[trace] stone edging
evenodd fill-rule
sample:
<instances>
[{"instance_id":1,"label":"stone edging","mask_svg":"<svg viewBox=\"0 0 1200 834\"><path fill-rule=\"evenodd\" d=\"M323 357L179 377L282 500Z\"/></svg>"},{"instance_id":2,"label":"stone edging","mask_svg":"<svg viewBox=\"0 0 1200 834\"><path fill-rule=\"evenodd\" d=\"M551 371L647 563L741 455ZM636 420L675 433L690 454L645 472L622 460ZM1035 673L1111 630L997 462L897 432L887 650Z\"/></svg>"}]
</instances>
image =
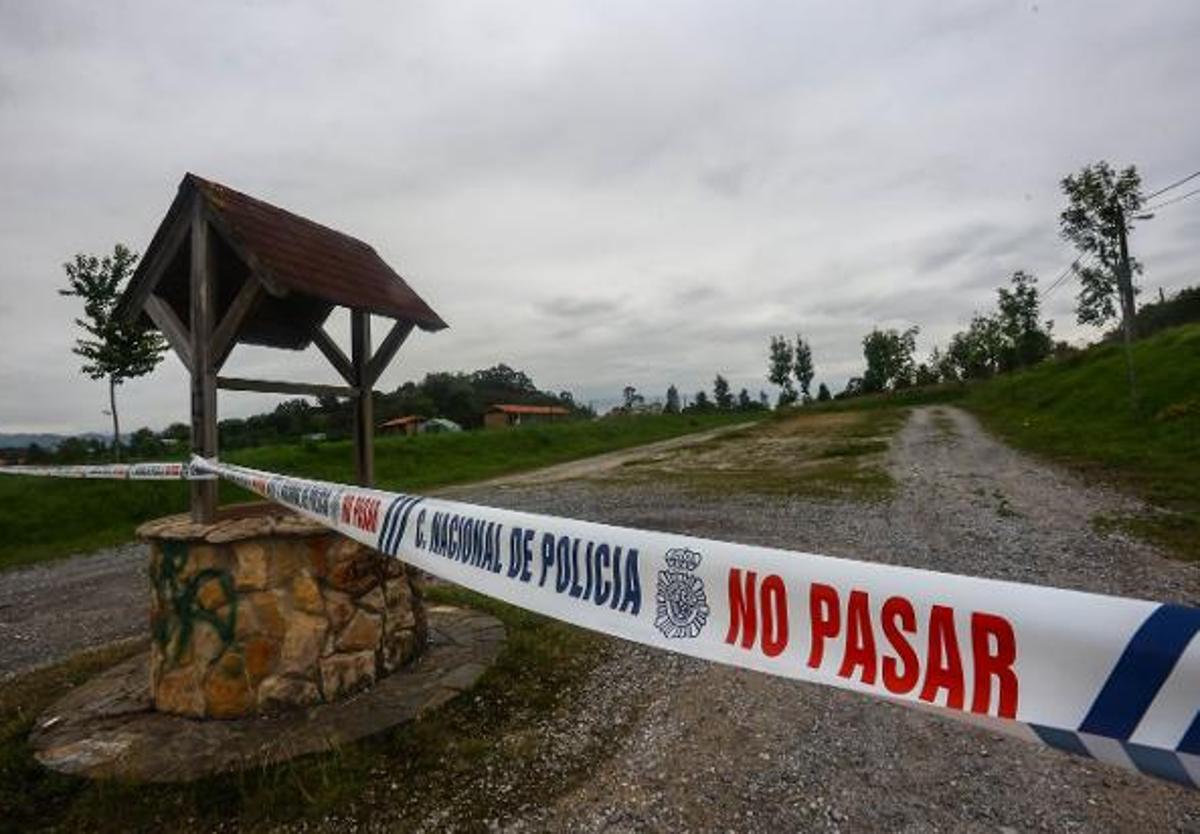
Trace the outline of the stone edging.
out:
<instances>
[{"instance_id":1,"label":"stone edging","mask_svg":"<svg viewBox=\"0 0 1200 834\"><path fill-rule=\"evenodd\" d=\"M158 782L188 781L215 773L276 764L304 754L326 751L406 722L441 705L472 686L500 653L507 639L503 624L492 616L468 609L433 604L428 608L430 645L416 661L348 699L275 716L228 720L198 720L153 711L149 697L145 653L117 665L72 691L42 714L29 740L39 762L49 768L74 775Z\"/></svg>"}]
</instances>

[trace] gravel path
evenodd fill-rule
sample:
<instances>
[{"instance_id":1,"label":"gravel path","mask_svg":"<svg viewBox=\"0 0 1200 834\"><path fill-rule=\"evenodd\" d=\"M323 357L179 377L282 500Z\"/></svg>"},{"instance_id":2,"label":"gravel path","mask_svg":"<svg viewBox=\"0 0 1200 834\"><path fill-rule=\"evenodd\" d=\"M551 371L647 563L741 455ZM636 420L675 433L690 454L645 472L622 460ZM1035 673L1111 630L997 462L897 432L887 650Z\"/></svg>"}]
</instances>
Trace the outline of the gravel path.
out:
<instances>
[{"instance_id":1,"label":"gravel path","mask_svg":"<svg viewBox=\"0 0 1200 834\"><path fill-rule=\"evenodd\" d=\"M64 560L0 573L0 680L35 667L54 663L82 650L123 639L144 636L147 632L149 588L146 573L148 554L145 545L130 544Z\"/></svg>"},{"instance_id":2,"label":"gravel path","mask_svg":"<svg viewBox=\"0 0 1200 834\"><path fill-rule=\"evenodd\" d=\"M546 774L547 801L512 809L498 801L495 827L516 831L1078 831L1200 831L1200 793L854 694L704 663L614 641L610 652L563 710L537 729L545 743L533 765ZM917 409L891 445L890 464L901 485L893 501L869 505L728 495L719 502L669 492L661 486L613 489L593 482L489 489L465 497L488 503L617 523L959 572L1195 604L1200 600L1200 573L1127 538L1095 533L1091 515L1130 507L1130 502L1016 453L986 435L969 415L955 408ZM504 796L504 773L483 784L464 779L463 801L477 791ZM588 775L576 784L558 785L553 777L582 763ZM424 830L444 830L455 818L444 810Z\"/></svg>"},{"instance_id":3,"label":"gravel path","mask_svg":"<svg viewBox=\"0 0 1200 834\"><path fill-rule=\"evenodd\" d=\"M514 831L610 831L673 830L738 831L1200 831L1200 793L857 695L704 663L610 640L602 658L584 681L564 698L567 708L540 721L519 767L536 770L547 786L541 801L515 806L503 798L520 773L463 774L456 785L464 806L477 806L479 793L496 797L494 827ZM957 572L1188 603L1200 603L1200 570L1167 560L1145 544L1092 530L1092 515L1131 508L1131 501L1014 452L986 435L969 415L949 407L917 409L893 442L889 462L900 484L894 499L872 505L730 494L718 500L675 491L662 483L615 487L593 478L544 484L495 482L455 494L465 500L608 522ZM67 596L89 633L136 634L143 626L142 557L130 550L3 575L0 591L0 670L70 651L56 622L14 621L13 608ZM386 830L397 826L386 804L372 803L303 829L340 829L357 816L360 828ZM403 828L438 831L455 828L456 810L451 806L424 820L402 819ZM14 655L9 634L28 635ZM130 589L118 604L112 586Z\"/></svg>"}]
</instances>

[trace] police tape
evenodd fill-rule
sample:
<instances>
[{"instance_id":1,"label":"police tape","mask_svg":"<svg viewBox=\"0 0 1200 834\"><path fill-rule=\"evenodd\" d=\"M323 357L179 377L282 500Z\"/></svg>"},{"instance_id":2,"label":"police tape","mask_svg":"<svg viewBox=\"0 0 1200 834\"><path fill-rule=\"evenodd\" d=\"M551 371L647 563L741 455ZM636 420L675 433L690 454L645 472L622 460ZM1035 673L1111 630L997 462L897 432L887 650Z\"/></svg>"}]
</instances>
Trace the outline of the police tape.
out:
<instances>
[{"instance_id":1,"label":"police tape","mask_svg":"<svg viewBox=\"0 0 1200 834\"><path fill-rule=\"evenodd\" d=\"M192 473L218 476L291 509L365 545L475 591L569 623L658 648L739 667L881 697L1193 787L1200 786L1200 644L1200 609L640 530L293 477L195 458Z\"/></svg>"},{"instance_id":2,"label":"police tape","mask_svg":"<svg viewBox=\"0 0 1200 834\"><path fill-rule=\"evenodd\" d=\"M39 466L31 465L0 466L0 474L7 474L29 476L92 479L145 480L214 480L217 476L211 473L195 471L192 463L173 462L169 463L139 463L123 464Z\"/></svg>"}]
</instances>

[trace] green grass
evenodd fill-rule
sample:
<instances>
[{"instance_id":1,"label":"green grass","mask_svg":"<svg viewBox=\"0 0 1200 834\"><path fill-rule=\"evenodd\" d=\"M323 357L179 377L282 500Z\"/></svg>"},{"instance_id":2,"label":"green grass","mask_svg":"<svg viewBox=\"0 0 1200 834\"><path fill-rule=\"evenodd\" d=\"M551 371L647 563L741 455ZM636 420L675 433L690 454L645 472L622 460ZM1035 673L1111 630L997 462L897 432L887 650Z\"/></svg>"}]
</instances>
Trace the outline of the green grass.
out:
<instances>
[{"instance_id":1,"label":"green grass","mask_svg":"<svg viewBox=\"0 0 1200 834\"><path fill-rule=\"evenodd\" d=\"M97 650L7 683L0 693L0 831L46 830L175 831L217 828L258 829L335 812L342 821L369 822L383 808L402 814L395 827L405 831L433 808L451 814L438 827L482 831L488 819L502 818L525 803L543 803L552 798L544 792L566 789L611 748L611 738L588 739L551 774L545 774L532 726L570 697L574 685L606 655L603 637L460 590L436 587L428 594L432 601L467 605L487 611L505 622L509 640L499 659L470 691L418 720L328 754L310 755L276 766L176 785L95 782L48 772L34 761L25 740L36 716L75 685L142 648L126 646ZM464 789L490 780L490 773L506 773L510 788L502 795Z\"/></svg>"},{"instance_id":2,"label":"green grass","mask_svg":"<svg viewBox=\"0 0 1200 834\"><path fill-rule=\"evenodd\" d=\"M379 438L376 442L376 478L379 488L414 491L488 478L661 440L752 418L745 414L667 415L522 427L510 430ZM129 541L138 523L187 509L187 486L181 483L80 481L5 476L0 476L0 570ZM299 443L243 450L227 455L231 462L278 472L344 482L353 479L350 441L315 444ZM222 502L245 501L249 494L229 484L221 484Z\"/></svg>"},{"instance_id":3,"label":"green grass","mask_svg":"<svg viewBox=\"0 0 1200 834\"><path fill-rule=\"evenodd\" d=\"M613 489L632 484L669 485L702 496L721 496L735 493L825 499L877 501L889 498L896 485L886 466L885 456L890 438L905 421L909 409L889 405L886 401L856 408L842 402L820 408L809 406L783 410L779 415L742 431L727 433L664 458L634 459L622 465L619 476L605 480Z\"/></svg>"},{"instance_id":4,"label":"green grass","mask_svg":"<svg viewBox=\"0 0 1200 834\"><path fill-rule=\"evenodd\" d=\"M974 387L962 402L982 419L986 426L1016 446L1052 458L1133 491L1155 507L1154 511L1139 515L1098 519L1101 527L1120 528L1163 545L1182 558L1200 560L1200 325L1188 325L1163 331L1136 344L1134 364L1138 389L1138 405L1135 411L1129 398L1123 349L1120 344L1101 345L1065 359L1049 361L1031 370L999 378Z\"/></svg>"}]
</instances>

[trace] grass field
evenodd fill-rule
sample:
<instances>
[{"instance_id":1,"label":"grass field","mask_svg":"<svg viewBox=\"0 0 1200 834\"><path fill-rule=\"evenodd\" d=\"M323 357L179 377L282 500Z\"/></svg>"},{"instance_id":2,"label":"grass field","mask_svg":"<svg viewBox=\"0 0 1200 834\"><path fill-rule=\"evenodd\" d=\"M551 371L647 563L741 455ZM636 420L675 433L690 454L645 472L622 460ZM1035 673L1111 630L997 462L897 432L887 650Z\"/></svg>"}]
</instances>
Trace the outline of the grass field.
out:
<instances>
[{"instance_id":1,"label":"grass field","mask_svg":"<svg viewBox=\"0 0 1200 834\"><path fill-rule=\"evenodd\" d=\"M376 443L376 477L379 488L414 491L487 478L634 446L753 418L746 414L667 415L522 427L514 430L379 438ZM145 520L187 509L187 487L183 483L83 481L5 476L0 476L0 570L129 541L136 526ZM349 441L314 444L293 444L242 450L228 455L231 462L284 473L345 482L353 479L351 446ZM254 497L228 483L221 484L222 502L244 501Z\"/></svg>"},{"instance_id":2,"label":"grass field","mask_svg":"<svg viewBox=\"0 0 1200 834\"><path fill-rule=\"evenodd\" d=\"M1128 489L1145 498L1155 509L1142 515L1096 519L1098 525L1122 528L1161 544L1185 559L1200 560L1200 324L1169 329L1135 344L1135 364L1138 392L1137 410L1130 405L1122 345L1105 344L1066 359L1050 361L1028 371L1005 376L971 388L962 403L979 416L987 427L1014 445L1051 458Z\"/></svg>"}]
</instances>

